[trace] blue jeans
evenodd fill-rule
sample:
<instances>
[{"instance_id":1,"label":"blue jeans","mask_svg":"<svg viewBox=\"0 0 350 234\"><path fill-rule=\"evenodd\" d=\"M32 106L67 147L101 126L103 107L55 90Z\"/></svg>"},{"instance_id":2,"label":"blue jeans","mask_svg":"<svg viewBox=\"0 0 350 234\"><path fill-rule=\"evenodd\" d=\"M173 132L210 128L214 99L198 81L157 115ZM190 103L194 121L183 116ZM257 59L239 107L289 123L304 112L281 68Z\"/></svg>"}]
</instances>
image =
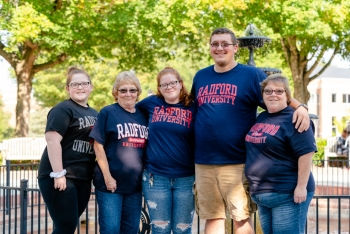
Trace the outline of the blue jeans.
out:
<instances>
[{"instance_id":1,"label":"blue jeans","mask_svg":"<svg viewBox=\"0 0 350 234\"><path fill-rule=\"evenodd\" d=\"M114 233L119 234L137 234L138 232L141 212L142 200L142 196L141 192L130 194L121 194L105 192L100 191L96 189L96 199L98 204L99 210L99 216L100 234L110 234Z\"/></svg>"},{"instance_id":2,"label":"blue jeans","mask_svg":"<svg viewBox=\"0 0 350 234\"><path fill-rule=\"evenodd\" d=\"M262 229L264 233L283 234L304 234L307 215L309 205L312 199L314 192L308 192L307 195L306 201L300 204L294 203L293 194L273 193L266 193L256 194L252 195L252 199L258 206L258 211Z\"/></svg>"},{"instance_id":3,"label":"blue jeans","mask_svg":"<svg viewBox=\"0 0 350 234\"><path fill-rule=\"evenodd\" d=\"M167 233L171 233L171 231L175 234L181 233L192 234L192 226L194 211L194 197L192 189L194 182L194 176L175 178L170 178L149 173L145 170L143 174L143 192L148 209L151 221L152 234Z\"/></svg>"}]
</instances>

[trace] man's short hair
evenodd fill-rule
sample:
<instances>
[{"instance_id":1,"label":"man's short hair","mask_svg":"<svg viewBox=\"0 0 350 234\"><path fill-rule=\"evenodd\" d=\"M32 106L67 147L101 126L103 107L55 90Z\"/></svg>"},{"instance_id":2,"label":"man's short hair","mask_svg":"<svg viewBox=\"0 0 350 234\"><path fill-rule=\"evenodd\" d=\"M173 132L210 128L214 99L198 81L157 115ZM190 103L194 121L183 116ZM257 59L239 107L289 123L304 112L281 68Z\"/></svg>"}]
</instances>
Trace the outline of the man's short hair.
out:
<instances>
[{"instance_id":1,"label":"man's short hair","mask_svg":"<svg viewBox=\"0 0 350 234\"><path fill-rule=\"evenodd\" d=\"M226 28L219 28L215 29L212 33L210 37L210 39L209 43L211 43L211 38L212 40L213 35L220 34L229 34L231 37L232 42L234 45L238 44L238 41L235 35L230 29Z\"/></svg>"}]
</instances>

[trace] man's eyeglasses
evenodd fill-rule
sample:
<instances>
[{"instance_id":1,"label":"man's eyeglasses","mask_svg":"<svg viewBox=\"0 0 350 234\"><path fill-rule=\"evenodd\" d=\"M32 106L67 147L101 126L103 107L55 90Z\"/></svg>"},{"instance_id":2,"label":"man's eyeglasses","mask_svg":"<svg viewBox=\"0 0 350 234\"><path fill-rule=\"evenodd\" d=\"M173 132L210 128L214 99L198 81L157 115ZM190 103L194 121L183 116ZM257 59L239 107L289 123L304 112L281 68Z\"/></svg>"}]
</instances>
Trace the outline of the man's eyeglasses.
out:
<instances>
[{"instance_id":1,"label":"man's eyeglasses","mask_svg":"<svg viewBox=\"0 0 350 234\"><path fill-rule=\"evenodd\" d=\"M214 42L210 44L211 46L212 47L217 49L221 44L221 47L225 49L229 47L231 45L236 45L232 43L222 42L224 43Z\"/></svg>"},{"instance_id":2,"label":"man's eyeglasses","mask_svg":"<svg viewBox=\"0 0 350 234\"><path fill-rule=\"evenodd\" d=\"M76 83L78 82L73 82L69 84L70 87L75 89L79 88L80 85L82 88L86 88L90 86L90 82L84 82Z\"/></svg>"},{"instance_id":3,"label":"man's eyeglasses","mask_svg":"<svg viewBox=\"0 0 350 234\"><path fill-rule=\"evenodd\" d=\"M180 82L176 80L177 81L172 81L168 83L164 83L159 85L160 88L163 89L167 89L168 87L172 88L176 87L176 85Z\"/></svg>"},{"instance_id":4,"label":"man's eyeglasses","mask_svg":"<svg viewBox=\"0 0 350 234\"><path fill-rule=\"evenodd\" d=\"M277 90L269 89L265 89L263 90L264 94L268 95L272 95L272 94L274 91L276 95L281 95L287 90L283 89L275 89Z\"/></svg>"},{"instance_id":5,"label":"man's eyeglasses","mask_svg":"<svg viewBox=\"0 0 350 234\"><path fill-rule=\"evenodd\" d=\"M138 92L138 89L119 89L118 92L120 92L122 94L126 94L128 91L130 94L134 94Z\"/></svg>"}]
</instances>

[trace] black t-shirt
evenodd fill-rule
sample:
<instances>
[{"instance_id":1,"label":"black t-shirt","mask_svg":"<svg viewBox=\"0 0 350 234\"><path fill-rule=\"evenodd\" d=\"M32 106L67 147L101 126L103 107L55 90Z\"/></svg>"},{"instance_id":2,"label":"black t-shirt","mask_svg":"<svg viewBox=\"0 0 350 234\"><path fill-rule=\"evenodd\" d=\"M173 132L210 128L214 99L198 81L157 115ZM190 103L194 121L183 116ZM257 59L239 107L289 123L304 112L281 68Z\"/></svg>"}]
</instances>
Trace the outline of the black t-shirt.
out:
<instances>
[{"instance_id":1,"label":"black t-shirt","mask_svg":"<svg viewBox=\"0 0 350 234\"><path fill-rule=\"evenodd\" d=\"M66 177L74 179L91 180L93 173L93 169L95 162L95 157L92 141L89 134L96 121L98 112L89 107L84 107L74 102L74 101L70 99L62 102L52 108L48 114L46 128L45 132L52 131L56 131L63 137L61 143L63 168L67 170ZM47 148L45 148L42 157L39 168L39 173L38 177L41 178L49 175L52 169L48 156Z\"/></svg>"}]
</instances>

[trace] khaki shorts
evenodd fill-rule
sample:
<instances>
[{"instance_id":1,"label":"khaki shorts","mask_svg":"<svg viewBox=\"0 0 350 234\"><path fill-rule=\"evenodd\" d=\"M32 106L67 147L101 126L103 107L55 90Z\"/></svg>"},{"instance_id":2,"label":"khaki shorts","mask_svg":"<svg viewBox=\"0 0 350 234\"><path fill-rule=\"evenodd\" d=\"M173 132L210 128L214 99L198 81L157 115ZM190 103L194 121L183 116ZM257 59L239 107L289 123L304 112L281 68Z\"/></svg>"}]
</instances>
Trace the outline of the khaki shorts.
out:
<instances>
[{"instance_id":1,"label":"khaki shorts","mask_svg":"<svg viewBox=\"0 0 350 234\"><path fill-rule=\"evenodd\" d=\"M226 218L226 212L233 220L238 221L244 220L250 217L251 214L256 211L256 206L252 201L249 195L248 188L248 182L244 174L244 164L231 165L233 164L225 165L211 165L195 164L195 176L196 210L201 219L211 219Z\"/></svg>"}]
</instances>

